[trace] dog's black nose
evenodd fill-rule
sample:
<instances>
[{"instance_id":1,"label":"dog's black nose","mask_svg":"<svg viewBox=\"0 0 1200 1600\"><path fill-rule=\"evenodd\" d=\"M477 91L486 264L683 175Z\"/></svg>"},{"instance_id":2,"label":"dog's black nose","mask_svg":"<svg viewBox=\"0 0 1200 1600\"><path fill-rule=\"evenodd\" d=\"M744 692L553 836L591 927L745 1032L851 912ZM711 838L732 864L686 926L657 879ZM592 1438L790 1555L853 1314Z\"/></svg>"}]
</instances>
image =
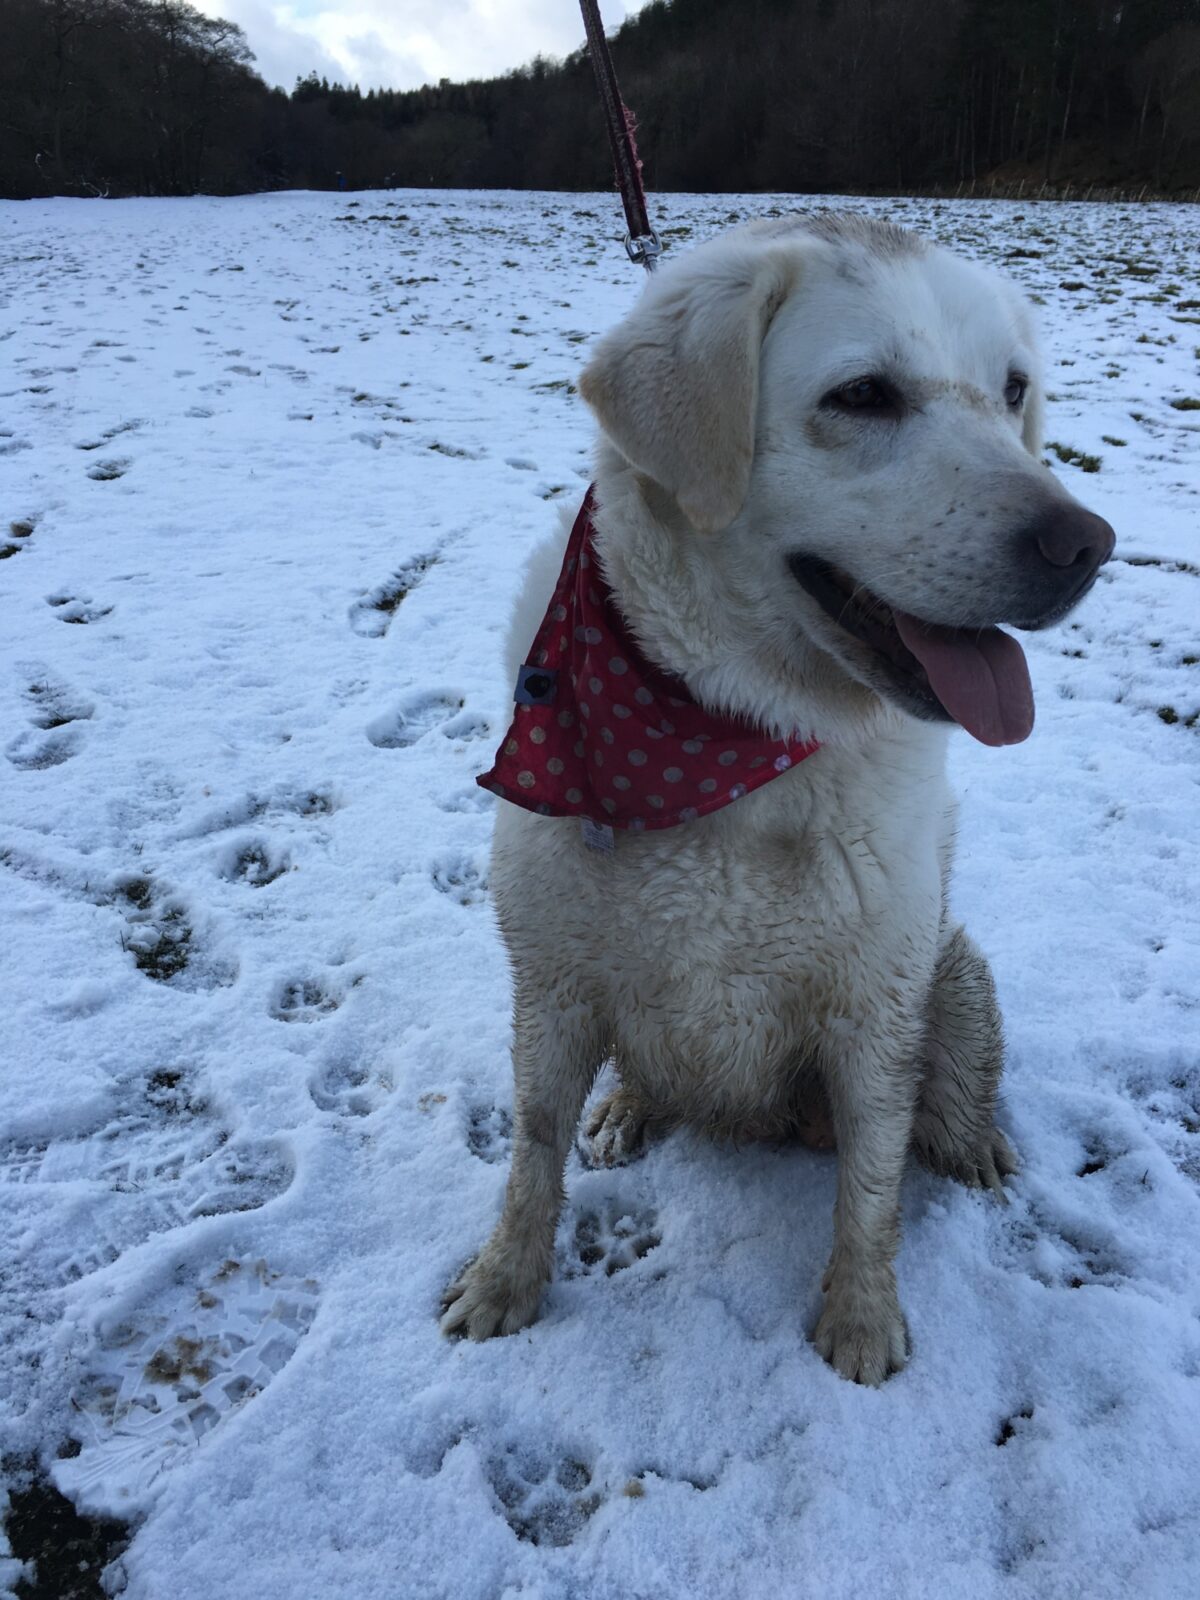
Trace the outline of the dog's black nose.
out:
<instances>
[{"instance_id":1,"label":"dog's black nose","mask_svg":"<svg viewBox=\"0 0 1200 1600\"><path fill-rule=\"evenodd\" d=\"M1079 506L1056 507L1039 519L1031 531L1038 549L1047 562L1058 568L1073 568L1079 571L1094 570L1109 559L1115 543L1114 531L1106 519Z\"/></svg>"}]
</instances>

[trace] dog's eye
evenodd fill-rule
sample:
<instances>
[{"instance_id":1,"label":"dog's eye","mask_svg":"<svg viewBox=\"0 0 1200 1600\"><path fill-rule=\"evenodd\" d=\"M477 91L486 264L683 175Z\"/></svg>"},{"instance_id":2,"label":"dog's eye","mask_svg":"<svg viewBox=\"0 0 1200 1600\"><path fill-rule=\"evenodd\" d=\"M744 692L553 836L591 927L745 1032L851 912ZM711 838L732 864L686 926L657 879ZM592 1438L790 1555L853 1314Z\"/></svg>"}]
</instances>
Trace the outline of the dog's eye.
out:
<instances>
[{"instance_id":1,"label":"dog's eye","mask_svg":"<svg viewBox=\"0 0 1200 1600\"><path fill-rule=\"evenodd\" d=\"M853 380L830 392L825 398L825 404L844 411L867 412L894 412L898 409L896 396L893 390L880 379L872 376L864 376Z\"/></svg>"},{"instance_id":2,"label":"dog's eye","mask_svg":"<svg viewBox=\"0 0 1200 1600\"><path fill-rule=\"evenodd\" d=\"M1013 373L1009 377L1004 392L1004 397L1007 405L1011 408L1015 409L1021 405L1025 397L1028 387L1028 379L1021 375Z\"/></svg>"}]
</instances>

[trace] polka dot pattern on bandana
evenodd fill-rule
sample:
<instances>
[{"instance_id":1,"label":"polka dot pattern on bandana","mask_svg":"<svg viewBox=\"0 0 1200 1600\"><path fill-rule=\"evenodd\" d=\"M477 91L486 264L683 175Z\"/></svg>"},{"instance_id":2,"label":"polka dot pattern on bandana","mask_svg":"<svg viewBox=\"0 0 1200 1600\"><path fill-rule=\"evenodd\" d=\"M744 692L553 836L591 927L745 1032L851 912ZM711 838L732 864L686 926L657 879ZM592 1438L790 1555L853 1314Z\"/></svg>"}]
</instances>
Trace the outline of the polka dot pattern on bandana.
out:
<instances>
[{"instance_id":1,"label":"polka dot pattern on bandana","mask_svg":"<svg viewBox=\"0 0 1200 1600\"><path fill-rule=\"evenodd\" d=\"M627 830L660 829L686 823L733 802L790 769L820 747L798 738L775 739L739 720L708 711L695 702L684 684L646 660L632 637L605 582L593 549L592 492L590 488L572 529L558 583L529 654L529 662L555 675L555 690L550 703L516 705L514 719L497 754L495 766L476 781L490 792L541 815L582 817Z\"/></svg>"}]
</instances>

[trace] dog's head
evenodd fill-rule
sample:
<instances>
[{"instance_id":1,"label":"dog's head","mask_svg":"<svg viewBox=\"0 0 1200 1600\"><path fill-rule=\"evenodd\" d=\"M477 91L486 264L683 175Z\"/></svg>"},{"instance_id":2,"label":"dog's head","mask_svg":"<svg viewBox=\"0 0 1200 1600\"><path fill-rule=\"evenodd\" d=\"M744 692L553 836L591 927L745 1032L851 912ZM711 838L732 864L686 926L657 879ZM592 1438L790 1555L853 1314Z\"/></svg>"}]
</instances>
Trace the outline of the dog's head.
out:
<instances>
[{"instance_id":1,"label":"dog's head","mask_svg":"<svg viewBox=\"0 0 1200 1600\"><path fill-rule=\"evenodd\" d=\"M988 745L1017 742L1033 727L1032 693L1021 647L997 625L1037 629L1061 619L1088 590L1114 545L1111 527L1075 501L1040 462L1042 382L1029 307L1011 283L899 229L857 217L830 216L753 224L701 247L659 273L630 317L600 343L580 386L612 444L657 497L693 547L684 564L702 568L702 609L729 600L713 636L745 660L756 642L778 670L803 680L827 676L830 664L877 697L918 718L959 722ZM732 642L728 617L737 614L742 635Z\"/></svg>"}]
</instances>

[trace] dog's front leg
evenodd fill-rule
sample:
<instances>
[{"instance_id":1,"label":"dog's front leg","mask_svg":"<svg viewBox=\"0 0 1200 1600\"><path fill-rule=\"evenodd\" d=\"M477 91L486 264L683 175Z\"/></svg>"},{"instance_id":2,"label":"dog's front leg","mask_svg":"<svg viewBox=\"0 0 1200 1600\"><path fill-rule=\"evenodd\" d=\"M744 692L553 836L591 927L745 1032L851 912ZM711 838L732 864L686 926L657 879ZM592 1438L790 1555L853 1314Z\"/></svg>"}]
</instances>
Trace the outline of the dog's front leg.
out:
<instances>
[{"instance_id":1,"label":"dog's front leg","mask_svg":"<svg viewBox=\"0 0 1200 1600\"><path fill-rule=\"evenodd\" d=\"M517 1331L534 1320L541 1294L550 1274L554 1236L564 1196L563 1172L582 1109L605 1054L606 1036L593 1008L573 995L518 980L514 1020L515 1129L513 1158L503 1214L486 1246L443 1296L442 1331L480 1340Z\"/></svg>"},{"instance_id":2,"label":"dog's front leg","mask_svg":"<svg viewBox=\"0 0 1200 1600\"><path fill-rule=\"evenodd\" d=\"M887 1030L876 1020L858 1027L856 1037L831 1054L828 1081L839 1158L833 1251L822 1285L827 1297L813 1336L817 1350L845 1378L875 1386L904 1366L908 1351L907 1327L899 1305L893 1261L899 1237L899 1193L912 1124L918 1077L914 1064L919 1033L902 1025Z\"/></svg>"}]
</instances>

